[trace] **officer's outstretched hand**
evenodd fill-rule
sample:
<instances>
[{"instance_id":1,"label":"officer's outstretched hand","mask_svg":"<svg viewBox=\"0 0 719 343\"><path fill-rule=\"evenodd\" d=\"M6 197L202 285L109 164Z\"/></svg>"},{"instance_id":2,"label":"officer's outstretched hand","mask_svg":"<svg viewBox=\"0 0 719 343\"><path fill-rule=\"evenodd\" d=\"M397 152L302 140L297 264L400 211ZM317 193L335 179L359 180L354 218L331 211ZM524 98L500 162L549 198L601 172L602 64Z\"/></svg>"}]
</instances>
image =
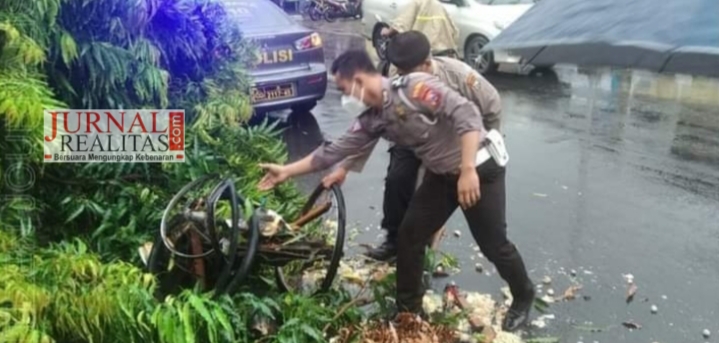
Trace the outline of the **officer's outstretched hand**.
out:
<instances>
[{"instance_id":1,"label":"officer's outstretched hand","mask_svg":"<svg viewBox=\"0 0 719 343\"><path fill-rule=\"evenodd\" d=\"M322 179L322 183L325 188L330 188L334 184L342 185L345 180L347 174L347 170L341 167L340 167Z\"/></svg>"},{"instance_id":2,"label":"officer's outstretched hand","mask_svg":"<svg viewBox=\"0 0 719 343\"><path fill-rule=\"evenodd\" d=\"M463 170L460 174L457 187L458 187L458 202L463 209L469 208L475 205L479 200L481 196L479 178L475 168L470 168L472 169Z\"/></svg>"},{"instance_id":3,"label":"officer's outstretched hand","mask_svg":"<svg viewBox=\"0 0 719 343\"><path fill-rule=\"evenodd\" d=\"M284 166L276 164L261 164L258 166L267 171L265 175L261 180L258 186L259 189L263 191L272 189L277 185L285 181L289 177L289 173L286 171Z\"/></svg>"}]
</instances>

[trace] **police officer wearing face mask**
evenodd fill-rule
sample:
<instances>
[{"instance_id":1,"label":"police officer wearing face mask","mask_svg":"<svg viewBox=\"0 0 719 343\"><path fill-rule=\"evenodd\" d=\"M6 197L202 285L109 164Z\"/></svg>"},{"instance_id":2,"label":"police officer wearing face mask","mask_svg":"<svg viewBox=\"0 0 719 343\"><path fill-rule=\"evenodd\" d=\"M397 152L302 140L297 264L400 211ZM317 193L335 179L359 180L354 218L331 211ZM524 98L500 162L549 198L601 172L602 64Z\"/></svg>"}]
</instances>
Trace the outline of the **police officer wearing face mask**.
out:
<instances>
[{"instance_id":1,"label":"police officer wearing face mask","mask_svg":"<svg viewBox=\"0 0 719 343\"><path fill-rule=\"evenodd\" d=\"M475 104L480 110L485 128L499 130L500 122L501 102L497 90L482 76L465 63L455 59L444 57L433 57L430 53L430 42L424 34L418 31L409 31L397 35L391 41L388 47L388 60L398 68L401 74L418 71L432 74ZM382 227L387 231L386 241L378 247L368 251L367 256L380 261L388 261L396 257L397 241L397 232L414 193L421 162L410 148L394 145L389 148L390 160L384 190ZM353 156L344 161L336 170L322 179L326 187L334 183L342 184L349 170L361 172L370 154L366 154Z\"/></svg>"},{"instance_id":2,"label":"police officer wearing face mask","mask_svg":"<svg viewBox=\"0 0 719 343\"><path fill-rule=\"evenodd\" d=\"M432 75L424 73L413 73L390 80L382 77L364 51L348 51L339 56L330 68L338 87L345 96L344 106L358 117L351 128L336 141L323 145L302 160L286 165L260 164L267 172L259 185L260 190L267 190L292 177L327 168L360 150L369 150L380 137L413 150L427 169L427 175L412 200L398 231L397 286L396 302L398 311L422 314L422 299L425 292L422 280L425 245L434 232L445 223L458 206L462 208L465 218L482 251L495 264L500 275L508 282L516 303L524 303L533 290L521 257L516 248L507 238L504 216L504 155L496 137L484 129L481 113L475 105ZM504 328L515 329L526 322L527 311L510 311L505 319Z\"/></svg>"}]
</instances>

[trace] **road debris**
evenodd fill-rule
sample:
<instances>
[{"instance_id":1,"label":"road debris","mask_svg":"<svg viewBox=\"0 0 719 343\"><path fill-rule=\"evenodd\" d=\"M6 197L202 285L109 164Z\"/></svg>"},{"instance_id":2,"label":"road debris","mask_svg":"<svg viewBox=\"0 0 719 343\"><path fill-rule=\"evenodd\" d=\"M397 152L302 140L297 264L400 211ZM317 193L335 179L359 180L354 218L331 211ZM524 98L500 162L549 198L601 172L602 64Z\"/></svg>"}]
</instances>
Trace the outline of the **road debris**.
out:
<instances>
[{"instance_id":1,"label":"road debris","mask_svg":"<svg viewBox=\"0 0 719 343\"><path fill-rule=\"evenodd\" d=\"M708 329L704 329L706 330L703 330L702 334L705 339L709 339L711 335L711 333Z\"/></svg>"},{"instance_id":2,"label":"road debris","mask_svg":"<svg viewBox=\"0 0 719 343\"><path fill-rule=\"evenodd\" d=\"M658 312L658 307L656 305L652 305L650 309L652 314L657 314Z\"/></svg>"},{"instance_id":3,"label":"road debris","mask_svg":"<svg viewBox=\"0 0 719 343\"><path fill-rule=\"evenodd\" d=\"M573 300L576 298L578 291L582 289L582 285L573 285L569 287L565 290L565 291L562 298L564 300Z\"/></svg>"},{"instance_id":4,"label":"road debris","mask_svg":"<svg viewBox=\"0 0 719 343\"><path fill-rule=\"evenodd\" d=\"M547 288L546 294L550 296L554 296L555 293L553 289L549 288L548 290Z\"/></svg>"},{"instance_id":5,"label":"road debris","mask_svg":"<svg viewBox=\"0 0 719 343\"><path fill-rule=\"evenodd\" d=\"M547 321L550 320L554 320L556 315L552 314L545 314L538 317L534 320L531 323L531 325L541 329L546 327L547 325Z\"/></svg>"},{"instance_id":6,"label":"road debris","mask_svg":"<svg viewBox=\"0 0 719 343\"><path fill-rule=\"evenodd\" d=\"M573 269L571 269L570 274L572 277L576 277L577 273L577 271Z\"/></svg>"},{"instance_id":7,"label":"road debris","mask_svg":"<svg viewBox=\"0 0 719 343\"><path fill-rule=\"evenodd\" d=\"M628 284L633 284L634 282L634 276L631 274L626 274L622 275L625 280Z\"/></svg>"},{"instance_id":8,"label":"road debris","mask_svg":"<svg viewBox=\"0 0 719 343\"><path fill-rule=\"evenodd\" d=\"M632 330L637 329L641 329L642 326L639 324L632 321L625 321L627 322L623 322L622 325L627 328Z\"/></svg>"},{"instance_id":9,"label":"road debris","mask_svg":"<svg viewBox=\"0 0 719 343\"><path fill-rule=\"evenodd\" d=\"M542 279L542 283L546 285L552 284L551 283L552 281L551 277L547 276L546 276Z\"/></svg>"},{"instance_id":10,"label":"road debris","mask_svg":"<svg viewBox=\"0 0 719 343\"><path fill-rule=\"evenodd\" d=\"M434 272L433 272L432 276L437 278L448 277L449 275L449 273L445 271L443 267L441 265L436 267Z\"/></svg>"},{"instance_id":11,"label":"road debris","mask_svg":"<svg viewBox=\"0 0 719 343\"><path fill-rule=\"evenodd\" d=\"M544 296L540 298L540 300L548 304L554 303L555 301L554 297L553 297L549 295L544 295Z\"/></svg>"},{"instance_id":12,"label":"road debris","mask_svg":"<svg viewBox=\"0 0 719 343\"><path fill-rule=\"evenodd\" d=\"M541 198L547 197L547 194L539 193L533 193L534 196L539 197L543 197Z\"/></svg>"},{"instance_id":13,"label":"road debris","mask_svg":"<svg viewBox=\"0 0 719 343\"><path fill-rule=\"evenodd\" d=\"M476 263L475 265L475 269L478 273L482 273L484 270L484 268L482 264L480 263Z\"/></svg>"},{"instance_id":14,"label":"road debris","mask_svg":"<svg viewBox=\"0 0 719 343\"><path fill-rule=\"evenodd\" d=\"M632 302L636 293L638 289L638 288L635 283L631 283L628 288L627 290L626 303L628 304Z\"/></svg>"},{"instance_id":15,"label":"road debris","mask_svg":"<svg viewBox=\"0 0 719 343\"><path fill-rule=\"evenodd\" d=\"M461 231L457 230L455 230L453 234L454 234L455 237L459 238L461 235Z\"/></svg>"}]
</instances>

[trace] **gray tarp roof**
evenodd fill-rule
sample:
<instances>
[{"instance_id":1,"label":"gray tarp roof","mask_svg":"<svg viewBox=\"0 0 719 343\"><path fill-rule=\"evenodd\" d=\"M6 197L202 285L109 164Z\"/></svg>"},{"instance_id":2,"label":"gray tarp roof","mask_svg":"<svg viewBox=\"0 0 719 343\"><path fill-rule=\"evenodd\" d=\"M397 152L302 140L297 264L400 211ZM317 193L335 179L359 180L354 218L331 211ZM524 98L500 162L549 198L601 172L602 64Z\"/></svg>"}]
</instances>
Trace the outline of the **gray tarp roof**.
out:
<instances>
[{"instance_id":1,"label":"gray tarp roof","mask_svg":"<svg viewBox=\"0 0 719 343\"><path fill-rule=\"evenodd\" d=\"M564 63L593 66L613 66L719 77L719 0L541 0L488 44L484 50L508 50L525 58L530 64L541 65Z\"/></svg>"}]
</instances>

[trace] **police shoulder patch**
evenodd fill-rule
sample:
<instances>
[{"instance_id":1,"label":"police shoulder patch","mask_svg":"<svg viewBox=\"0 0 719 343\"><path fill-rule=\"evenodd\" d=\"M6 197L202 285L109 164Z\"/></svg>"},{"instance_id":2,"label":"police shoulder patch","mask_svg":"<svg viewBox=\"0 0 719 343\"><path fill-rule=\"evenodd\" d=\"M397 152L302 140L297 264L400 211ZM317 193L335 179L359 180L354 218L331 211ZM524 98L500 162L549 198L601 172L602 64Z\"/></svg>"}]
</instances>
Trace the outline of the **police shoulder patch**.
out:
<instances>
[{"instance_id":1,"label":"police shoulder patch","mask_svg":"<svg viewBox=\"0 0 719 343\"><path fill-rule=\"evenodd\" d=\"M440 105L442 100L442 96L437 90L433 89L429 86L422 82L418 82L414 87L412 94L412 98L418 101L424 105L432 110L438 109Z\"/></svg>"}]
</instances>

